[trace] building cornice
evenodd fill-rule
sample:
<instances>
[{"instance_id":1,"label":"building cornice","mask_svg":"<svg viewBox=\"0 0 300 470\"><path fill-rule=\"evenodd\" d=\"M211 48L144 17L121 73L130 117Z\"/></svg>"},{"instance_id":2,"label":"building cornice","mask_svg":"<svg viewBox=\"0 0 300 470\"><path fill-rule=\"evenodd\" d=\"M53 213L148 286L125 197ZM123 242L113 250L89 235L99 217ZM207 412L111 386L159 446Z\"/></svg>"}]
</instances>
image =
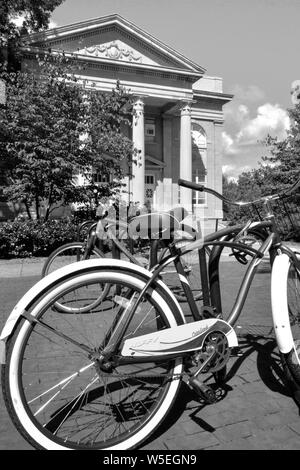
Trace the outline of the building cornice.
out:
<instances>
[{"instance_id":1,"label":"building cornice","mask_svg":"<svg viewBox=\"0 0 300 470\"><path fill-rule=\"evenodd\" d=\"M83 63L90 68L101 69L131 73L138 75L141 74L151 76L156 76L162 78L169 78L178 80L182 80L193 83L201 77L201 75L182 69L145 64L108 59L64 52L65 57L75 58L79 62ZM22 50L23 57L31 60L35 60L37 54L45 54L45 50L37 47L23 47ZM60 51L51 50L52 53L60 54L62 52Z\"/></svg>"},{"instance_id":2,"label":"building cornice","mask_svg":"<svg viewBox=\"0 0 300 470\"><path fill-rule=\"evenodd\" d=\"M234 95L225 93L215 92L206 91L198 90L193 90L193 94L196 99L199 98L206 98L224 101L227 102L231 101L233 99Z\"/></svg>"},{"instance_id":3,"label":"building cornice","mask_svg":"<svg viewBox=\"0 0 300 470\"><path fill-rule=\"evenodd\" d=\"M197 108L199 109L192 108L192 110L191 115L192 119L210 121L212 121L216 123L223 124L224 122L224 115L222 111L213 110L201 109Z\"/></svg>"}]
</instances>

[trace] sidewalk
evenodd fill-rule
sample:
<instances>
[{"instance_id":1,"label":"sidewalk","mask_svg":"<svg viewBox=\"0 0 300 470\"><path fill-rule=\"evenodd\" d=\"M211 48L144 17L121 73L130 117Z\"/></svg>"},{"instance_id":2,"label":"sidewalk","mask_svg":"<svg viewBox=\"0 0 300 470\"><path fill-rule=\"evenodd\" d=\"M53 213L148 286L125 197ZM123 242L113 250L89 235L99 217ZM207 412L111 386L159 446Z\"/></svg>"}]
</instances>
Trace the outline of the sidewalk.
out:
<instances>
[{"instance_id":1,"label":"sidewalk","mask_svg":"<svg viewBox=\"0 0 300 470\"><path fill-rule=\"evenodd\" d=\"M15 278L27 276L41 276L42 268L47 258L26 258L22 259L0 260L0 278Z\"/></svg>"},{"instance_id":2,"label":"sidewalk","mask_svg":"<svg viewBox=\"0 0 300 470\"><path fill-rule=\"evenodd\" d=\"M47 258L25 258L23 259L14 259L8 260L0 259L0 278L11 278L29 276L40 276L42 271L43 266ZM230 254L232 253L230 248L224 248L223 253L222 261L227 260L225 261L231 260ZM298 251L300 254L300 243L288 242L287 245L294 251Z\"/></svg>"},{"instance_id":3,"label":"sidewalk","mask_svg":"<svg viewBox=\"0 0 300 470\"><path fill-rule=\"evenodd\" d=\"M158 431L141 448L147 450L220 450L227 449L242 450L300 449L300 424L299 409L291 397L285 385L279 356L272 328L270 297L270 268L266 262L255 277L236 329L239 338L240 354L230 358L227 368L228 376L225 386L219 390L217 403L210 405L205 404L184 384L169 417ZM0 261L0 329L14 305L19 299L40 277L43 259ZM237 290L246 268L227 256L227 261L221 266L222 294L223 311L227 312L231 309ZM12 424L4 405L3 399L0 393L0 449L31 449L30 445L21 437Z\"/></svg>"}]
</instances>

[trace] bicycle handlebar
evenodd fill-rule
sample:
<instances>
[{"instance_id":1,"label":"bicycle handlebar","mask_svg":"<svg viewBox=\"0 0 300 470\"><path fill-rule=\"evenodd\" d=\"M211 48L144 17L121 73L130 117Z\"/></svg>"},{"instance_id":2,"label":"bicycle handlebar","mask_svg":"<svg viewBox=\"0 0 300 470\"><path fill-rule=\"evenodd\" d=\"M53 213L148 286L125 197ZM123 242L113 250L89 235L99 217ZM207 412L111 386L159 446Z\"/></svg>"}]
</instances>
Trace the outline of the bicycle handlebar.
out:
<instances>
[{"instance_id":1,"label":"bicycle handlebar","mask_svg":"<svg viewBox=\"0 0 300 470\"><path fill-rule=\"evenodd\" d=\"M186 180L180 179L178 181L178 185L184 187L194 190L211 194L225 202L232 205L239 206L249 205L253 203L243 202L234 202L221 195L221 194L214 190L210 188L208 188L200 184L194 183Z\"/></svg>"},{"instance_id":2,"label":"bicycle handlebar","mask_svg":"<svg viewBox=\"0 0 300 470\"><path fill-rule=\"evenodd\" d=\"M296 182L287 189L275 194L268 196L263 196L255 200L246 202L242 201L236 202L230 200L211 188L208 188L203 185L181 179L178 180L178 185L184 187L194 190L211 194L228 204L235 206L242 207L249 206L260 202L264 202L268 200L273 200L277 199L281 196L287 195L291 193L300 186L300 177Z\"/></svg>"}]
</instances>

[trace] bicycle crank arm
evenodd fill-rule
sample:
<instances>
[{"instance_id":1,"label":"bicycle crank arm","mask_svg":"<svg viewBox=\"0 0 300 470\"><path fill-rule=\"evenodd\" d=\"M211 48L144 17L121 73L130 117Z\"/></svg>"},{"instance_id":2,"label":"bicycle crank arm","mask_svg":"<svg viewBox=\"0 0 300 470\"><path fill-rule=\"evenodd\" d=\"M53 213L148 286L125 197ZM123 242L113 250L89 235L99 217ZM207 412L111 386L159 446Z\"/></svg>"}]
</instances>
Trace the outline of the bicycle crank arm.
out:
<instances>
[{"instance_id":1,"label":"bicycle crank arm","mask_svg":"<svg viewBox=\"0 0 300 470\"><path fill-rule=\"evenodd\" d=\"M238 340L235 332L227 322L219 319L206 319L166 329L153 333L143 335L125 340L120 356L133 358L144 357L168 356L172 355L177 356L202 349L205 338L211 333L216 331L222 333L226 336L229 348L238 346Z\"/></svg>"}]
</instances>

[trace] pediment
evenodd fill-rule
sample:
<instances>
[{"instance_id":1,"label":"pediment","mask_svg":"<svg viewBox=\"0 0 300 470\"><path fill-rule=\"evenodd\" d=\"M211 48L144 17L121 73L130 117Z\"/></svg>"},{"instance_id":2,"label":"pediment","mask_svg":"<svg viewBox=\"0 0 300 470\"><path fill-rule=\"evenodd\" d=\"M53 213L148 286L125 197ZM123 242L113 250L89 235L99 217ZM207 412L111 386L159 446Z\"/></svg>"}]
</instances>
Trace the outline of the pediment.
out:
<instances>
[{"instance_id":1,"label":"pediment","mask_svg":"<svg viewBox=\"0 0 300 470\"><path fill-rule=\"evenodd\" d=\"M119 61L159 67L165 67L183 70L197 74L200 76L206 71L202 67L195 63L130 22L118 15L109 15L109 16L60 27L41 33L32 34L29 39L30 45L35 47L50 48L54 50L62 50L88 58L99 59L110 61Z\"/></svg>"},{"instance_id":2,"label":"pediment","mask_svg":"<svg viewBox=\"0 0 300 470\"><path fill-rule=\"evenodd\" d=\"M139 50L134 48L130 45L118 39L108 42L85 47L76 51L75 54L83 55L89 57L96 57L122 61L143 64L156 65L160 64Z\"/></svg>"}]
</instances>

